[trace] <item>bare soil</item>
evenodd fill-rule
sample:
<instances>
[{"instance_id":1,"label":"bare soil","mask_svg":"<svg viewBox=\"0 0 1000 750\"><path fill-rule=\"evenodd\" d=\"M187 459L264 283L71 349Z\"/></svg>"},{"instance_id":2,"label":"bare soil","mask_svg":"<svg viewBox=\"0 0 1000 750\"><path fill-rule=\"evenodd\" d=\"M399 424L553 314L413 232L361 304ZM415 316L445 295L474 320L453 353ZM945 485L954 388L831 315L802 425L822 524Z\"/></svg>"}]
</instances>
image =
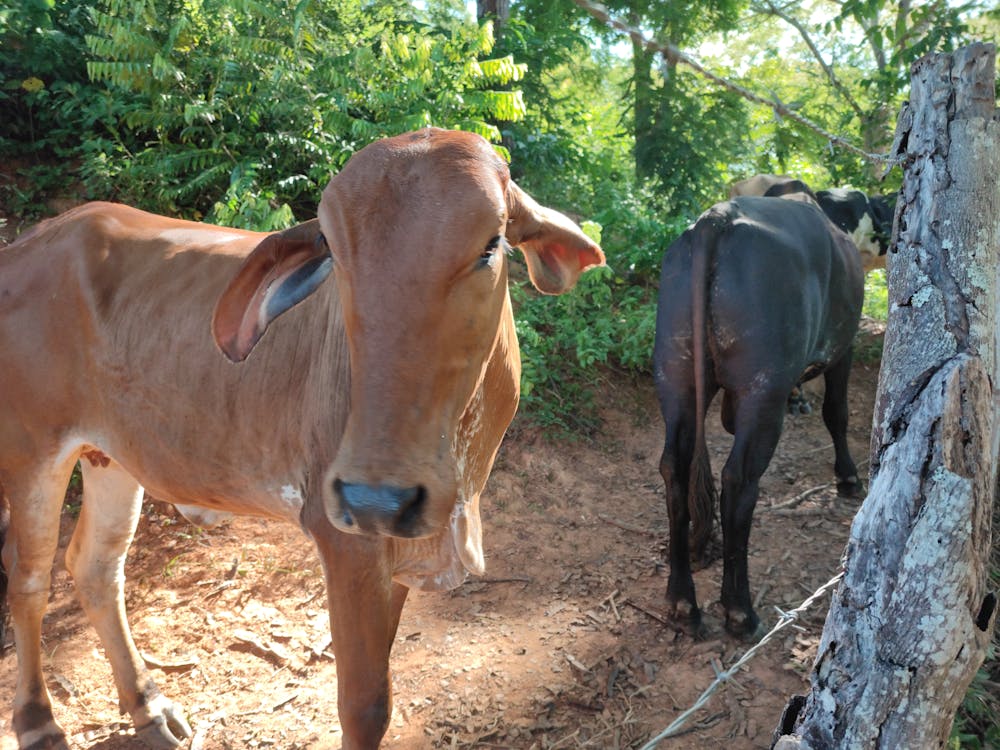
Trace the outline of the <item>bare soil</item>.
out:
<instances>
[{"instance_id":1,"label":"bare soil","mask_svg":"<svg viewBox=\"0 0 1000 750\"><path fill-rule=\"evenodd\" d=\"M668 522L657 468L663 429L650 380L609 372L603 390L602 429L594 436L558 440L517 423L503 447L483 500L488 574L446 594L410 594L392 656L396 702L384 748L636 748L665 727L748 647L724 633L718 607L721 561L696 573L696 581L710 636L699 642L661 622L667 571L664 561ZM336 701L336 663L331 654L322 578L312 545L294 527L252 519L237 519L211 531L195 529L164 504L149 501L128 559L127 601L134 633L163 691L184 706L197 735L189 746L203 750L333 748L341 746ZM820 395L812 390L813 414L786 418L784 435L764 480L751 538L751 584L759 611L768 627L835 574L858 502L838 499L832 486L832 446L819 413ZM663 748L766 748L789 695L804 692L829 599L824 599L800 621L804 630L786 629L692 718L684 733ZM108 750L139 747L119 709L107 661L76 601L60 552L44 632L44 658L56 713L76 748ZM867 458L878 366L855 364L851 385L851 450L859 464ZM0 750L17 747L9 726L17 660L9 647L0 672ZM718 422L718 398L707 426L717 476L731 443ZM63 547L72 529L75 509L70 501L64 514ZM792 508L768 509L826 484Z\"/></svg>"}]
</instances>

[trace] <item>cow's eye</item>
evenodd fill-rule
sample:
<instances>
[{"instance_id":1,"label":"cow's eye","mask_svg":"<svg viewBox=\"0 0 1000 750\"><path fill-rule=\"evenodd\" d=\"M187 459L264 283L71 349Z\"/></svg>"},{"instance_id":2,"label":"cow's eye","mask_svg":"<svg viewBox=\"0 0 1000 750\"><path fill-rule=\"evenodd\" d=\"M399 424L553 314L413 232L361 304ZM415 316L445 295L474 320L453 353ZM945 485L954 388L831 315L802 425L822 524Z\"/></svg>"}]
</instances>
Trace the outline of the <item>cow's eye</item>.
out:
<instances>
[{"instance_id":1,"label":"cow's eye","mask_svg":"<svg viewBox=\"0 0 1000 750\"><path fill-rule=\"evenodd\" d=\"M497 254L498 250L503 249L505 245L505 243L502 236L498 235L489 240L489 241L483 250L479 258L480 264L485 265L489 263Z\"/></svg>"}]
</instances>

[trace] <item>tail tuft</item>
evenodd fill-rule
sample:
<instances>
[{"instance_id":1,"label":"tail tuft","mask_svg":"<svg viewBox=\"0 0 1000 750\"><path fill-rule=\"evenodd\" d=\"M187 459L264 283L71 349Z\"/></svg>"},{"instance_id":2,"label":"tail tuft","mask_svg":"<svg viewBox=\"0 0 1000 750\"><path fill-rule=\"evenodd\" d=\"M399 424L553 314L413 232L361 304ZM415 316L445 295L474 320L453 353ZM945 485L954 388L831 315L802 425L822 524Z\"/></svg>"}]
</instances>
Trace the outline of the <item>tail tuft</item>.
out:
<instances>
[{"instance_id":1,"label":"tail tuft","mask_svg":"<svg viewBox=\"0 0 1000 750\"><path fill-rule=\"evenodd\" d=\"M712 555L710 548L714 533L717 498L708 451L703 438L696 448L696 453L691 465L688 492L688 508L691 521L691 557L693 561L707 565Z\"/></svg>"}]
</instances>

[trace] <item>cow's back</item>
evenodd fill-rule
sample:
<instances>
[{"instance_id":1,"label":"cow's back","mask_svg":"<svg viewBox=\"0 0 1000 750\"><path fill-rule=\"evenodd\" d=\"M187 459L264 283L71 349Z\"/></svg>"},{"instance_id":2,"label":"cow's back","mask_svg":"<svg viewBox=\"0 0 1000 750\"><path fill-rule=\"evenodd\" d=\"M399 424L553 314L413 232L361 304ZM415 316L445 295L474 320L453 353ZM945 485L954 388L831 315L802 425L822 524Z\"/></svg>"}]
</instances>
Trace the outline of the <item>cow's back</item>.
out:
<instances>
[{"instance_id":1,"label":"cow's back","mask_svg":"<svg viewBox=\"0 0 1000 750\"><path fill-rule=\"evenodd\" d=\"M262 491L278 493L308 471L301 463L305 444L342 429L347 389L347 357L336 304L328 303L333 284L275 323L286 332L268 337L247 363L239 367L226 361L212 341L211 322L215 301L244 258L266 235L158 217L120 205L94 203L43 223L0 254L0 350L9 365L0 376L0 460L10 462L19 436L23 453L48 454L80 441L110 454L160 499L222 507L240 497L242 510L272 514L270 498L258 497ZM311 444L309 456L316 462L328 461L336 447Z\"/></svg>"}]
</instances>

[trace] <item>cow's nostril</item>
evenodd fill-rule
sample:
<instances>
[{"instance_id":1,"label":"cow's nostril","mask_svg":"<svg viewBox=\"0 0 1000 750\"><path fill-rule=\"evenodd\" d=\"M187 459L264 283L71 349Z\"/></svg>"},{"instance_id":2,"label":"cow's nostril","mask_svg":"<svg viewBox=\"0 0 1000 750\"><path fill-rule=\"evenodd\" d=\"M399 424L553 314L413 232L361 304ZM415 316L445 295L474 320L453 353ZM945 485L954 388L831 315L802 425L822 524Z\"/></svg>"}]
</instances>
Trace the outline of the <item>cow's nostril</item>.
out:
<instances>
[{"instance_id":1,"label":"cow's nostril","mask_svg":"<svg viewBox=\"0 0 1000 750\"><path fill-rule=\"evenodd\" d=\"M340 522L345 530L355 525L354 519L344 497L342 480L335 478L332 484L333 495L337 502L336 504L338 508Z\"/></svg>"},{"instance_id":2,"label":"cow's nostril","mask_svg":"<svg viewBox=\"0 0 1000 750\"><path fill-rule=\"evenodd\" d=\"M421 531L423 516L427 501L427 491L423 486L401 487L382 485L356 484L335 479L332 488L338 503L342 527L358 526L359 531L405 537L417 536Z\"/></svg>"},{"instance_id":3,"label":"cow's nostril","mask_svg":"<svg viewBox=\"0 0 1000 750\"><path fill-rule=\"evenodd\" d=\"M427 494L426 490L422 485L405 490L406 496L401 499L400 510L396 518L396 526L397 532L405 535L413 532L420 522L425 509Z\"/></svg>"}]
</instances>

